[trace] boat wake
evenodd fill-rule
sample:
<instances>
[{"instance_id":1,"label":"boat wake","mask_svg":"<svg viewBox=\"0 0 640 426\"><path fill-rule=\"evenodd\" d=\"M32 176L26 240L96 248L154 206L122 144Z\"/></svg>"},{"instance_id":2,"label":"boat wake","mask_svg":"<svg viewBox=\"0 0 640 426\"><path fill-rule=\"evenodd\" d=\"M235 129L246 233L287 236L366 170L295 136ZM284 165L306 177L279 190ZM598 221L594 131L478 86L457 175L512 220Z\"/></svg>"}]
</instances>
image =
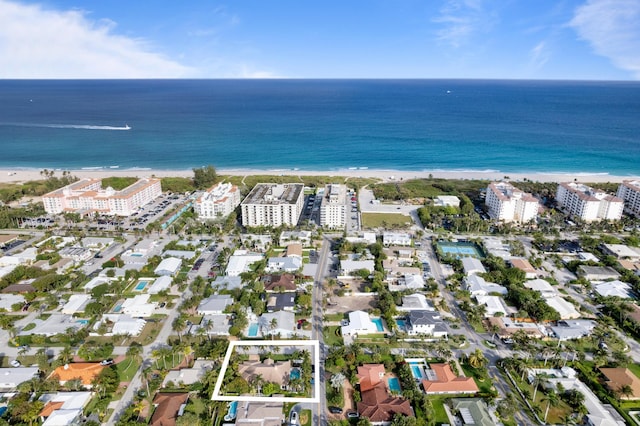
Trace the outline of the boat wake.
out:
<instances>
[{"instance_id":1,"label":"boat wake","mask_svg":"<svg viewBox=\"0 0 640 426\"><path fill-rule=\"evenodd\" d=\"M91 125L73 124L49 124L27 123L8 123L4 125L10 125L24 127L50 128L67 129L99 130L107 130L118 131L131 130L130 125L120 126Z\"/></svg>"}]
</instances>

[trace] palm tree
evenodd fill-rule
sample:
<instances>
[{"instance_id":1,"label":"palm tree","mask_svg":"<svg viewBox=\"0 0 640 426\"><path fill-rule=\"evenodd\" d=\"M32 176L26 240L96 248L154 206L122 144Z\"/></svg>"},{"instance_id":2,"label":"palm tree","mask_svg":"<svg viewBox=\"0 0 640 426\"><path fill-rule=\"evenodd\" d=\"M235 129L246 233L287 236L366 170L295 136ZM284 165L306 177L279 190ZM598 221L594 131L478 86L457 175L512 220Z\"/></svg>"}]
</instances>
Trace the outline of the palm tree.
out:
<instances>
[{"instance_id":1,"label":"palm tree","mask_svg":"<svg viewBox=\"0 0 640 426\"><path fill-rule=\"evenodd\" d=\"M547 375L543 373L539 373L534 376L532 384L534 391L532 399L533 402L535 402L537 391L539 386L544 386L547 382L548 384Z\"/></svg>"},{"instance_id":2,"label":"palm tree","mask_svg":"<svg viewBox=\"0 0 640 426\"><path fill-rule=\"evenodd\" d=\"M182 314L181 314L176 317L172 323L172 326L173 330L177 332L180 341L182 341L182 337L181 332L185 330L187 326L186 320L187 321L186 315Z\"/></svg>"},{"instance_id":3,"label":"palm tree","mask_svg":"<svg viewBox=\"0 0 640 426\"><path fill-rule=\"evenodd\" d=\"M128 347L126 354L129 358L129 363L127 367L127 369L130 367L133 361L141 362L141 358L142 352L143 350L141 345L137 343L134 343Z\"/></svg>"},{"instance_id":4,"label":"palm tree","mask_svg":"<svg viewBox=\"0 0 640 426\"><path fill-rule=\"evenodd\" d=\"M624 397L628 398L634 395L634 391L632 387L628 384L625 384L618 388L616 393L620 395L620 397Z\"/></svg>"},{"instance_id":5,"label":"palm tree","mask_svg":"<svg viewBox=\"0 0 640 426\"><path fill-rule=\"evenodd\" d=\"M560 401L560 399L556 392L552 390L547 394L543 397L542 401L547 403L547 405L544 418L544 422L546 423L550 407L553 406L555 407L559 405Z\"/></svg>"},{"instance_id":6,"label":"palm tree","mask_svg":"<svg viewBox=\"0 0 640 426\"><path fill-rule=\"evenodd\" d=\"M190 360L190 356L194 353L194 351L191 345L184 345L182 348L182 352L185 357L185 358L187 361L187 367L188 365Z\"/></svg>"},{"instance_id":7,"label":"palm tree","mask_svg":"<svg viewBox=\"0 0 640 426\"><path fill-rule=\"evenodd\" d=\"M278 322L276 318L272 318L270 321L269 326L271 333L272 341L274 337L274 335L273 331L277 328L278 324Z\"/></svg>"},{"instance_id":8,"label":"palm tree","mask_svg":"<svg viewBox=\"0 0 640 426\"><path fill-rule=\"evenodd\" d=\"M484 367L488 362L487 358L485 357L481 349L476 349L474 352L468 355L468 362L471 367L478 369Z\"/></svg>"},{"instance_id":9,"label":"palm tree","mask_svg":"<svg viewBox=\"0 0 640 426\"><path fill-rule=\"evenodd\" d=\"M568 413L560 418L560 424L564 426L572 426L576 425L576 421L572 413Z\"/></svg>"}]
</instances>

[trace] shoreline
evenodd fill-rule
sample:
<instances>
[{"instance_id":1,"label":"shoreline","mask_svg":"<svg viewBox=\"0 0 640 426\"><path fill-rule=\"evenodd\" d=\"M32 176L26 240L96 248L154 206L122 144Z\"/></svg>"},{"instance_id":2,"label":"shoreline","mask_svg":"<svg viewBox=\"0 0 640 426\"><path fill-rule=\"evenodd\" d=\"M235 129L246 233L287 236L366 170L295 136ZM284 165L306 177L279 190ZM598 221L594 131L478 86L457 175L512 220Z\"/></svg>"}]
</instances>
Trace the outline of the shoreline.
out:
<instances>
[{"instance_id":1,"label":"shoreline","mask_svg":"<svg viewBox=\"0 0 640 426\"><path fill-rule=\"evenodd\" d=\"M377 178L383 181L397 181L432 177L446 179L491 180L508 180L514 182L522 181L526 179L539 182L564 182L576 180L587 183L600 183L607 182L618 183L624 180L639 180L640 176L619 176L602 173L536 172L510 173L493 170L433 170L413 171L374 169L303 170L295 169L222 169L216 169L218 175L243 176L267 175L272 176L330 176L354 178ZM131 177L193 177L193 169L179 170L166 170L139 168L128 169L110 168L97 168L93 169L72 169L68 171L79 178ZM42 180L41 169L20 169L0 168L0 183L23 183L29 181ZM58 169L50 169L55 171L57 176L61 176L62 172Z\"/></svg>"}]
</instances>

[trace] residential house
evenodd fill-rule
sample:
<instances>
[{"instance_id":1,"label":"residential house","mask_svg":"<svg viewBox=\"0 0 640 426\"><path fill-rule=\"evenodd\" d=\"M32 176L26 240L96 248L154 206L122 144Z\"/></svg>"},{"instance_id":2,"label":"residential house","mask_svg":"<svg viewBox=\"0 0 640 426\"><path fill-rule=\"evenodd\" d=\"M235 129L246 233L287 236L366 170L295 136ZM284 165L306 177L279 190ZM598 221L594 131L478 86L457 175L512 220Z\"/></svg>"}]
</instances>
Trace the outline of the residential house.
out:
<instances>
[{"instance_id":1,"label":"residential house","mask_svg":"<svg viewBox=\"0 0 640 426\"><path fill-rule=\"evenodd\" d=\"M347 325L342 326L341 331L343 336L365 335L380 332L377 327L376 324L371 321L369 314L363 311L354 311L349 313L349 321Z\"/></svg>"},{"instance_id":2,"label":"residential house","mask_svg":"<svg viewBox=\"0 0 640 426\"><path fill-rule=\"evenodd\" d=\"M440 195L435 197L433 201L433 205L439 207L459 207L460 203L460 199L456 196L446 195Z\"/></svg>"},{"instance_id":3,"label":"residential house","mask_svg":"<svg viewBox=\"0 0 640 426\"><path fill-rule=\"evenodd\" d=\"M166 387L171 383L180 386L187 386L199 382L204 377L206 373L212 370L214 366L214 361L210 360L203 360L199 359L194 361L192 368L182 368L178 370L172 370L167 373L162 383L162 388Z\"/></svg>"},{"instance_id":4,"label":"residential house","mask_svg":"<svg viewBox=\"0 0 640 426\"><path fill-rule=\"evenodd\" d=\"M508 291L506 287L493 283L487 282L481 277L477 275L471 275L465 278L466 290L470 291L471 296L485 296L494 293L502 295L506 295Z\"/></svg>"},{"instance_id":5,"label":"residential house","mask_svg":"<svg viewBox=\"0 0 640 426\"><path fill-rule=\"evenodd\" d=\"M155 408L149 424L151 426L175 426L177 418L181 416L186 406L189 395L189 392L180 392L176 393L157 393L152 401Z\"/></svg>"},{"instance_id":6,"label":"residential house","mask_svg":"<svg viewBox=\"0 0 640 426\"><path fill-rule=\"evenodd\" d=\"M485 296L479 295L474 297L479 305L484 305L486 308L485 317L494 317L500 314L504 316L508 314L509 310L504 301L501 297L497 296Z\"/></svg>"},{"instance_id":7,"label":"residential house","mask_svg":"<svg viewBox=\"0 0 640 426\"><path fill-rule=\"evenodd\" d=\"M519 321L506 317L492 317L487 319L491 327L496 329L496 334L501 338L508 338L519 331L526 333L529 337L536 338L541 338L546 337L547 333L544 327L533 322L525 322Z\"/></svg>"},{"instance_id":8,"label":"residential house","mask_svg":"<svg viewBox=\"0 0 640 426\"><path fill-rule=\"evenodd\" d=\"M101 372L106 367L96 363L82 362L80 363L71 363L58 367L51 373L49 377L55 377L59 382L62 385L69 381L77 379L81 382L84 387L91 388L93 381Z\"/></svg>"},{"instance_id":9,"label":"residential house","mask_svg":"<svg viewBox=\"0 0 640 426\"><path fill-rule=\"evenodd\" d=\"M64 305L61 311L64 314L68 315L72 315L79 312L84 312L86 305L90 303L92 300L91 296L86 294L72 294L69 298L68 302Z\"/></svg>"},{"instance_id":10,"label":"residential house","mask_svg":"<svg viewBox=\"0 0 640 426\"><path fill-rule=\"evenodd\" d=\"M583 277L589 281L598 281L615 280L620 278L620 274L614 269L610 267L589 266L585 265L580 265L577 270L577 276Z\"/></svg>"},{"instance_id":11,"label":"residential house","mask_svg":"<svg viewBox=\"0 0 640 426\"><path fill-rule=\"evenodd\" d=\"M426 335L440 338L441 337L446 337L448 333L444 323L441 318L439 312L435 311L419 310L411 310L406 317L406 330L409 335Z\"/></svg>"},{"instance_id":12,"label":"residential house","mask_svg":"<svg viewBox=\"0 0 640 426\"><path fill-rule=\"evenodd\" d=\"M498 423L491 415L485 402L480 398L451 398L451 404L453 411L457 413L462 420L462 425L477 426L494 426Z\"/></svg>"},{"instance_id":13,"label":"residential house","mask_svg":"<svg viewBox=\"0 0 640 426\"><path fill-rule=\"evenodd\" d=\"M294 312L295 308L295 302L296 294L289 292L287 293L275 293L269 296L267 300L267 305L266 307L268 312L283 311L281 310Z\"/></svg>"},{"instance_id":14,"label":"residential house","mask_svg":"<svg viewBox=\"0 0 640 426\"><path fill-rule=\"evenodd\" d=\"M509 261L512 267L522 270L525 274L525 279L532 279L536 278L537 274L536 269L532 266L528 260L519 258L514 258Z\"/></svg>"},{"instance_id":15,"label":"residential house","mask_svg":"<svg viewBox=\"0 0 640 426\"><path fill-rule=\"evenodd\" d=\"M232 305L234 301L233 297L226 295L214 294L200 302L197 308L198 315L207 315L222 314L228 306Z\"/></svg>"},{"instance_id":16,"label":"residential house","mask_svg":"<svg viewBox=\"0 0 640 426\"><path fill-rule=\"evenodd\" d=\"M239 400L237 408L237 416L235 422L235 426L281 426L285 422L285 418L283 414L284 403L280 402L264 402L240 401Z\"/></svg>"},{"instance_id":17,"label":"residential house","mask_svg":"<svg viewBox=\"0 0 640 426\"><path fill-rule=\"evenodd\" d=\"M265 313L260 316L258 320L259 327L262 331L263 335L279 335L284 338L288 338L296 333L295 318L294 313L287 311L278 311L271 313Z\"/></svg>"},{"instance_id":18,"label":"residential house","mask_svg":"<svg viewBox=\"0 0 640 426\"><path fill-rule=\"evenodd\" d=\"M15 368L0 368L0 392L8 392L16 390L17 386L22 383L38 377L39 371L38 367L23 367Z\"/></svg>"},{"instance_id":19,"label":"residential house","mask_svg":"<svg viewBox=\"0 0 640 426\"><path fill-rule=\"evenodd\" d=\"M291 291L295 291L297 288L295 281L295 276L291 274L267 274L269 275L264 275L261 279L267 292Z\"/></svg>"},{"instance_id":20,"label":"residential house","mask_svg":"<svg viewBox=\"0 0 640 426\"><path fill-rule=\"evenodd\" d=\"M121 335L138 336L142 331L146 325L146 321L140 318L133 318L132 316L125 314L115 314L104 314L100 320L94 324L93 331L89 334L92 336L99 336L97 335L108 336ZM98 332L104 324L107 328L107 332L103 333Z\"/></svg>"},{"instance_id":21,"label":"residential house","mask_svg":"<svg viewBox=\"0 0 640 426\"><path fill-rule=\"evenodd\" d=\"M365 270L371 273L375 270L375 265L374 260L340 260L340 271L341 275L348 275L352 274L357 271L361 270Z\"/></svg>"},{"instance_id":22,"label":"residential house","mask_svg":"<svg viewBox=\"0 0 640 426\"><path fill-rule=\"evenodd\" d=\"M279 385L281 389L286 390L288 385L292 368L291 361L275 361L267 357L264 361L260 361L258 357L254 355L249 360L244 362L238 366L238 372L240 376L248 382L253 382L256 378L261 377L264 382L270 382Z\"/></svg>"},{"instance_id":23,"label":"residential house","mask_svg":"<svg viewBox=\"0 0 640 426\"><path fill-rule=\"evenodd\" d=\"M402 297L402 306L398 307L398 310L403 311L423 310L430 311L435 311L434 307L430 300L427 299L425 295L418 293L407 295Z\"/></svg>"},{"instance_id":24,"label":"residential house","mask_svg":"<svg viewBox=\"0 0 640 426\"><path fill-rule=\"evenodd\" d=\"M562 320L557 322L557 325L549 327L554 337L561 341L574 339L578 339L584 337L589 336L596 325L596 322L589 320Z\"/></svg>"},{"instance_id":25,"label":"residential house","mask_svg":"<svg viewBox=\"0 0 640 426\"><path fill-rule=\"evenodd\" d=\"M311 235L312 235L311 231L283 231L280 236L279 244L282 246L286 246L289 242L298 242L305 247L311 246Z\"/></svg>"},{"instance_id":26,"label":"residential house","mask_svg":"<svg viewBox=\"0 0 640 426\"><path fill-rule=\"evenodd\" d=\"M604 253L615 257L619 259L635 260L634 261L640 260L640 249L635 247L631 247L626 245L620 244L602 244L601 247Z\"/></svg>"},{"instance_id":27,"label":"residential house","mask_svg":"<svg viewBox=\"0 0 640 426\"><path fill-rule=\"evenodd\" d=\"M286 256L288 257L272 257L268 259L267 265L265 269L266 272L295 272L299 270L302 266L302 261L301 257L294 256L292 257Z\"/></svg>"},{"instance_id":28,"label":"residential house","mask_svg":"<svg viewBox=\"0 0 640 426\"><path fill-rule=\"evenodd\" d=\"M563 298L559 296L549 298L545 299L548 306L555 310L559 313L561 319L576 319L582 316L576 309L573 304L572 304Z\"/></svg>"},{"instance_id":29,"label":"residential house","mask_svg":"<svg viewBox=\"0 0 640 426\"><path fill-rule=\"evenodd\" d=\"M149 294L157 294L163 291L168 291L172 284L173 280L171 276L165 275L154 280L150 287L148 287L147 292Z\"/></svg>"},{"instance_id":30,"label":"residential house","mask_svg":"<svg viewBox=\"0 0 640 426\"><path fill-rule=\"evenodd\" d=\"M177 258L185 260L189 260L195 258L197 254L195 251L187 250L166 250L160 255L163 257L167 257L165 258L172 257Z\"/></svg>"},{"instance_id":31,"label":"residential house","mask_svg":"<svg viewBox=\"0 0 640 426\"><path fill-rule=\"evenodd\" d=\"M150 317L154 312L156 308L156 304L149 301L151 295L147 294L140 294L130 298L124 299L124 300L121 306L121 313L129 315L133 317L139 317L143 318Z\"/></svg>"},{"instance_id":32,"label":"residential house","mask_svg":"<svg viewBox=\"0 0 640 426\"><path fill-rule=\"evenodd\" d=\"M403 398L391 395L384 380L385 374L384 365L380 364L366 364L358 368L358 376L361 395L361 401L357 403L357 410L361 417L367 418L372 425L380 425L389 424L396 414L407 416L414 417L415 415L409 401Z\"/></svg>"},{"instance_id":33,"label":"residential house","mask_svg":"<svg viewBox=\"0 0 640 426\"><path fill-rule=\"evenodd\" d=\"M541 279L535 279L531 280L528 280L523 283L525 287L535 291L538 291L544 299L551 298L557 296L557 292L555 288L548 281Z\"/></svg>"},{"instance_id":34,"label":"residential house","mask_svg":"<svg viewBox=\"0 0 640 426\"><path fill-rule=\"evenodd\" d=\"M383 232L383 246L411 246L412 242L412 238L409 234L405 233Z\"/></svg>"},{"instance_id":35,"label":"residential house","mask_svg":"<svg viewBox=\"0 0 640 426\"><path fill-rule=\"evenodd\" d=\"M229 334L229 329L231 325L230 320L230 316L223 314L215 314L213 315L205 315L202 319L200 325L192 325L189 331L191 335L192 334L198 334L198 329L202 327L207 335L228 336Z\"/></svg>"},{"instance_id":36,"label":"residential house","mask_svg":"<svg viewBox=\"0 0 640 426\"><path fill-rule=\"evenodd\" d=\"M426 394L454 394L477 393L479 390L473 378L469 377L456 376L448 364L431 364L429 370L427 370L427 377L433 379L423 379L421 383Z\"/></svg>"},{"instance_id":37,"label":"residential house","mask_svg":"<svg viewBox=\"0 0 640 426\"><path fill-rule=\"evenodd\" d=\"M263 260L263 255L256 253L252 253L245 250L236 250L232 256L230 256L225 273L228 276L240 276L241 273L249 271L249 267L254 263Z\"/></svg>"},{"instance_id":38,"label":"residential house","mask_svg":"<svg viewBox=\"0 0 640 426\"><path fill-rule=\"evenodd\" d=\"M482 263L479 259L472 257L466 256L461 259L462 264L465 275L470 276L468 275L481 274L486 273L486 269L484 267Z\"/></svg>"},{"instance_id":39,"label":"residential house","mask_svg":"<svg viewBox=\"0 0 640 426\"><path fill-rule=\"evenodd\" d=\"M2 294L0 297L0 310L3 309L8 312L12 311L14 305L20 305L21 308L25 303L26 300L23 295L15 294Z\"/></svg>"},{"instance_id":40,"label":"residential house","mask_svg":"<svg viewBox=\"0 0 640 426\"><path fill-rule=\"evenodd\" d=\"M92 397L92 392L58 392L54 394L45 393L38 399L45 404L38 416L43 420L43 426L71 426L81 424L82 417L84 409Z\"/></svg>"},{"instance_id":41,"label":"residential house","mask_svg":"<svg viewBox=\"0 0 640 426\"><path fill-rule=\"evenodd\" d=\"M273 244L273 240L271 235L265 234L241 234L241 240L245 248L259 252L263 253Z\"/></svg>"},{"instance_id":42,"label":"residential house","mask_svg":"<svg viewBox=\"0 0 640 426\"><path fill-rule=\"evenodd\" d=\"M620 367L618 368L601 368L599 369L606 379L605 383L609 389L617 395L619 399L632 400L640 400L640 379L629 369ZM628 385L630 392L632 393L628 394L622 393L621 390Z\"/></svg>"},{"instance_id":43,"label":"residential house","mask_svg":"<svg viewBox=\"0 0 640 426\"><path fill-rule=\"evenodd\" d=\"M93 278L83 286L84 290L87 292L91 292L94 288L99 286L103 284L108 284L115 280L116 279L112 277L102 276L98 276Z\"/></svg>"},{"instance_id":44,"label":"residential house","mask_svg":"<svg viewBox=\"0 0 640 426\"><path fill-rule=\"evenodd\" d=\"M161 276L165 275L168 276L176 276L180 269L182 262L180 258L173 257L169 257L162 260L158 266L154 271L155 274Z\"/></svg>"},{"instance_id":45,"label":"residential house","mask_svg":"<svg viewBox=\"0 0 640 426\"><path fill-rule=\"evenodd\" d=\"M593 285L593 290L601 296L606 297L619 297L625 299L634 299L631 286L627 283L617 280L613 280L615 281L611 281Z\"/></svg>"},{"instance_id":46,"label":"residential house","mask_svg":"<svg viewBox=\"0 0 640 426\"><path fill-rule=\"evenodd\" d=\"M242 286L242 279L238 276L233 276L219 275L215 279L210 285L215 289L224 289L231 290L243 287Z\"/></svg>"}]
</instances>

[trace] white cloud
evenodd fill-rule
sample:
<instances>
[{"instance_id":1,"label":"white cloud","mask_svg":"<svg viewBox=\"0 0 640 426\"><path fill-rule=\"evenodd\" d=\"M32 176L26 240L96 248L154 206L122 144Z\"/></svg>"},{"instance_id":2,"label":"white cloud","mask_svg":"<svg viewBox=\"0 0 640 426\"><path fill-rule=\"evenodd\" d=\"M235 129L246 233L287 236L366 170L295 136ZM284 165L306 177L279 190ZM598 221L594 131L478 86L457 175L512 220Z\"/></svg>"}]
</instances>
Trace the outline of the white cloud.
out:
<instances>
[{"instance_id":1,"label":"white cloud","mask_svg":"<svg viewBox=\"0 0 640 426\"><path fill-rule=\"evenodd\" d=\"M577 33L580 38L588 41L597 54L608 58L617 67L631 72L635 78L640 79L640 3L636 0L589 0L584 4L577 8L573 18L569 24Z\"/></svg>"},{"instance_id":2,"label":"white cloud","mask_svg":"<svg viewBox=\"0 0 640 426\"><path fill-rule=\"evenodd\" d=\"M152 47L145 41L114 34L116 24L109 20L91 21L84 12L75 10L65 11L48 10L38 5L27 5L4 0L0 1L0 78L172 78L187 77L194 74L194 70L153 51Z\"/></svg>"},{"instance_id":3,"label":"white cloud","mask_svg":"<svg viewBox=\"0 0 640 426\"><path fill-rule=\"evenodd\" d=\"M537 70L543 67L547 63L550 58L550 54L545 41L541 41L529 51L529 61L530 65L533 69Z\"/></svg>"},{"instance_id":4,"label":"white cloud","mask_svg":"<svg viewBox=\"0 0 640 426\"><path fill-rule=\"evenodd\" d=\"M439 16L433 19L436 24L442 24L442 28L437 31L437 39L454 47L459 47L467 42L473 35L479 31L486 31L492 24L494 18L484 10L481 0L447 0L444 5L439 11Z\"/></svg>"}]
</instances>

